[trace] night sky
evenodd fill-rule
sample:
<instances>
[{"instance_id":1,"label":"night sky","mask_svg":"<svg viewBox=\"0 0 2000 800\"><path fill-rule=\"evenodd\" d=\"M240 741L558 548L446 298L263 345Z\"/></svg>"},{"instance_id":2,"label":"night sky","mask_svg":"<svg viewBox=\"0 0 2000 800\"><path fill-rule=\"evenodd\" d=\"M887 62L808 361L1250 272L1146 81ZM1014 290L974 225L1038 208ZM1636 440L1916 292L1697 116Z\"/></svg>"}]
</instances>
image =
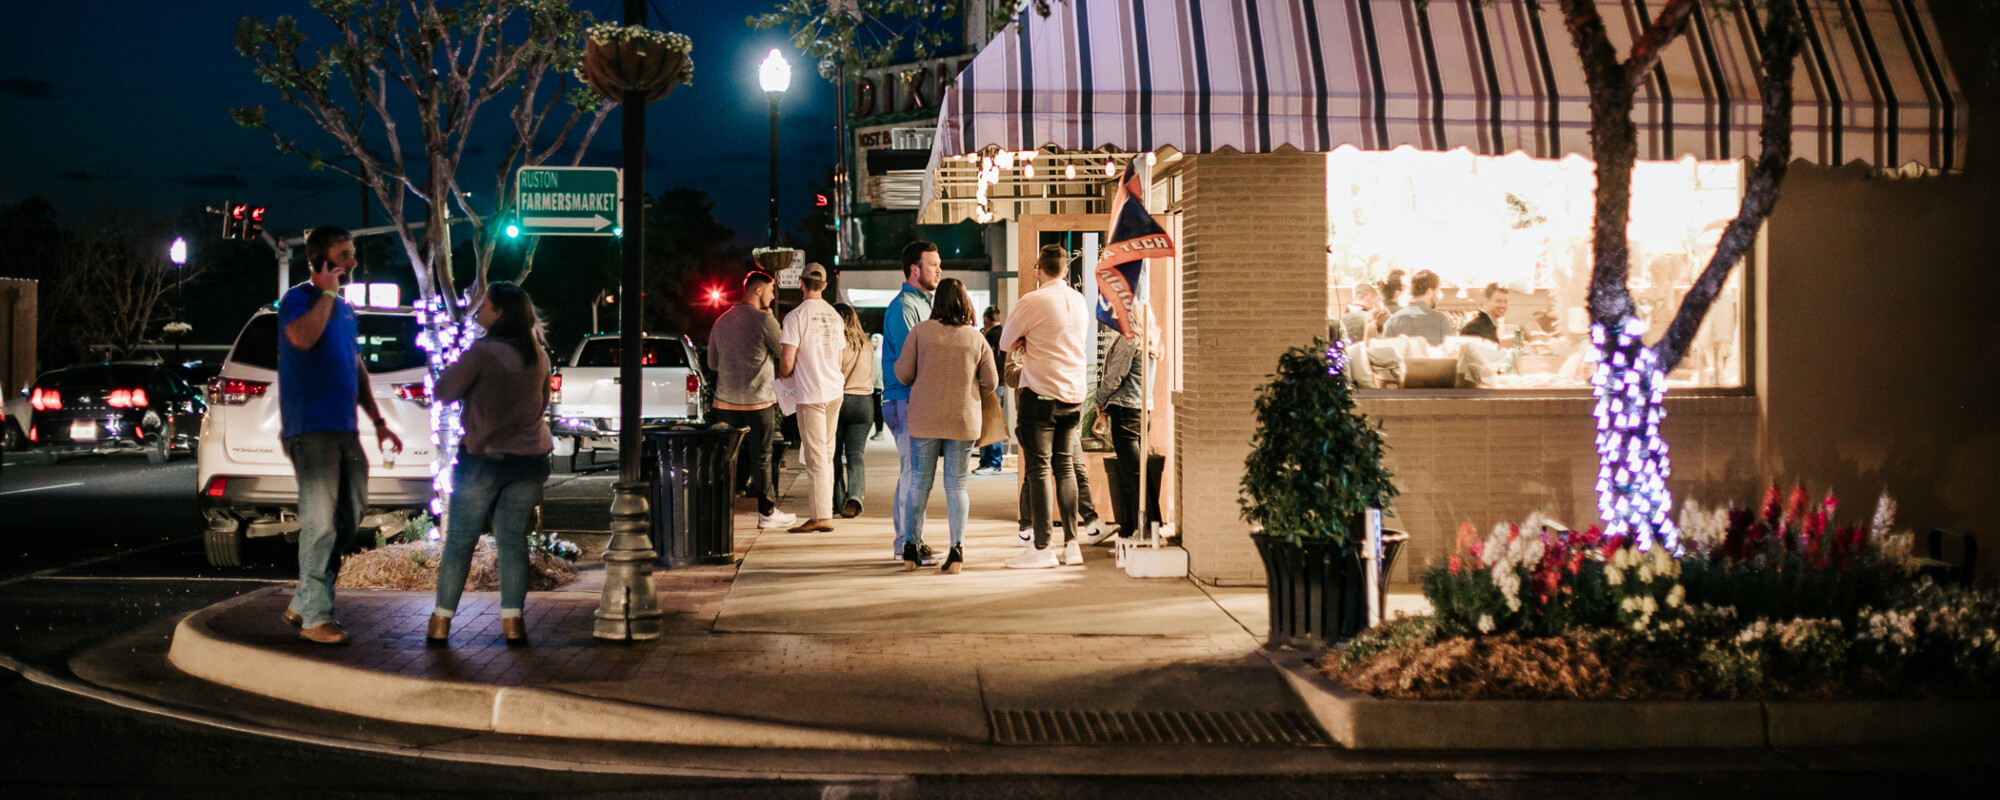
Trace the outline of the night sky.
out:
<instances>
[{"instance_id":1,"label":"night sky","mask_svg":"<svg viewBox=\"0 0 2000 800\"><path fill-rule=\"evenodd\" d=\"M0 28L0 120L4 120L4 147L0 147L0 204L40 195L53 204L64 227L87 222L112 206L150 217L171 217L190 207L245 201L268 206L268 228L288 234L319 224L360 225L360 189L339 172L309 172L302 158L276 152L267 133L235 126L228 108L264 104L275 128L335 156L339 146L252 74L250 64L231 45L238 17L294 15L307 24L308 43L325 40L333 30L302 0L235 0L231 2L74 2L8 3ZM834 88L792 49L782 30L750 30L744 17L774 8L775 0L654 1L673 29L693 37L694 81L648 107L648 192L684 185L709 192L719 218L747 245L762 244L767 199L768 109L755 70L769 48L782 47L794 66L781 127L781 226L788 231L810 206L811 186L835 159ZM466 156L459 178L481 211L490 208L494 164L511 129L503 124L509 105L506 94L480 111L485 153ZM620 165L620 112L613 112L593 142L585 165ZM602 19L622 19L620 0L580 0L576 5ZM406 115L402 126L409 142L415 118ZM371 222L384 224L378 208Z\"/></svg>"}]
</instances>

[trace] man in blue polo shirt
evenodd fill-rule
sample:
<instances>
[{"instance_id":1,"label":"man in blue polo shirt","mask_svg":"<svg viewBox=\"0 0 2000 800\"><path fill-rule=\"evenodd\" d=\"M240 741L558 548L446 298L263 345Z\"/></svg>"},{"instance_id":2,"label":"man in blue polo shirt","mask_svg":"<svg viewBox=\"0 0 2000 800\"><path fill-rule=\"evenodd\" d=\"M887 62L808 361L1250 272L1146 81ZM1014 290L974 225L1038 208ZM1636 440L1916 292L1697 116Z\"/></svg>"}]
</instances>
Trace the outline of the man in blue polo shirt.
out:
<instances>
[{"instance_id":1,"label":"man in blue polo shirt","mask_svg":"<svg viewBox=\"0 0 2000 800\"><path fill-rule=\"evenodd\" d=\"M401 439L387 428L373 398L359 352L356 312L338 296L356 263L354 245L349 231L329 226L313 229L305 240L311 280L287 290L279 305L278 391L281 415L281 443L295 470L298 492L300 575L292 602L283 615L287 622L300 628L300 638L320 644L347 644L351 639L331 617L340 542L354 540L364 511L369 467L359 443L356 406L367 412L381 448L402 449Z\"/></svg>"},{"instance_id":2,"label":"man in blue polo shirt","mask_svg":"<svg viewBox=\"0 0 2000 800\"><path fill-rule=\"evenodd\" d=\"M915 453L906 428L907 408L912 388L897 378L895 366L911 329L931 315L931 292L935 291L942 277L941 261L936 244L918 239L906 245L901 254L906 278L899 293L885 310L879 374L883 382L883 409L885 422L894 437L899 454L899 473L894 500L894 508L912 507L916 501L905 496L913 490L910 480ZM892 515L895 532L894 559L900 561L906 535L899 515ZM929 564L927 553L921 563Z\"/></svg>"}]
</instances>

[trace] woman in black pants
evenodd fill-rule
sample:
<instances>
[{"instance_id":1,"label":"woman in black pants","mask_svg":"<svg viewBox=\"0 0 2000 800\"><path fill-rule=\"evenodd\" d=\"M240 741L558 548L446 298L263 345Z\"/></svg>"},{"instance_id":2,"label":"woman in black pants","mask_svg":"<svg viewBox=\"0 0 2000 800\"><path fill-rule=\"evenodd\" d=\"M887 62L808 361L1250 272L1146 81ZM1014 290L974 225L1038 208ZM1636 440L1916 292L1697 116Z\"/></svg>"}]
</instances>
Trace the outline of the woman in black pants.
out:
<instances>
[{"instance_id":1,"label":"woman in black pants","mask_svg":"<svg viewBox=\"0 0 2000 800\"><path fill-rule=\"evenodd\" d=\"M1142 368L1149 378L1158 357L1158 344L1152 339L1147 306L1135 305L1131 317L1137 340L1117 336L1106 353L1095 397L1099 412L1098 425L1108 424L1117 463L1112 479L1116 489L1114 513L1121 537L1130 537L1144 529L1139 523L1140 470L1147 460L1140 447L1142 408L1150 405L1149 379L1142 382ZM1148 507L1146 517L1154 521L1160 520L1158 507ZM1141 342L1145 349L1148 362L1141 362Z\"/></svg>"},{"instance_id":2,"label":"woman in black pants","mask_svg":"<svg viewBox=\"0 0 2000 800\"><path fill-rule=\"evenodd\" d=\"M879 405L873 388L877 362L875 350L856 313L850 305L842 303L834 305L845 324L846 349L842 359L844 387L834 440L834 508L842 517L851 518L860 515L865 492L865 472L864 451Z\"/></svg>"}]
</instances>

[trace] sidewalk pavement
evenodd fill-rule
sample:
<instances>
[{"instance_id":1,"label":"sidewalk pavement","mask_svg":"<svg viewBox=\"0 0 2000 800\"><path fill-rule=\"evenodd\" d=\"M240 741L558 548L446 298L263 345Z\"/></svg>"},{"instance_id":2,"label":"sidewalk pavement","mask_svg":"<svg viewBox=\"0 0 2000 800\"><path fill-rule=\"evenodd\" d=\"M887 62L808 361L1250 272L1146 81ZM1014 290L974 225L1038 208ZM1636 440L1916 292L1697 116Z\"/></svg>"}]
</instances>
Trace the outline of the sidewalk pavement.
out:
<instances>
[{"instance_id":1,"label":"sidewalk pavement","mask_svg":"<svg viewBox=\"0 0 2000 800\"><path fill-rule=\"evenodd\" d=\"M531 594L526 608L530 645L510 649L500 640L496 593L467 593L456 618L449 647L426 646L422 633L433 603L429 592L342 591L335 612L355 641L345 648L305 644L279 617L289 600L287 586L247 595L187 617L176 630L169 658L182 671L211 682L318 708L390 721L524 735L717 746L929 751L1021 740L1055 743L1140 737L1320 745L1327 741L1272 664L1259 654L1267 603L1262 587L1217 588L1182 579L1130 579L1114 567L1111 548L1086 548L1084 566L1012 571L1001 565L1016 549L1015 475L973 476L964 573L948 576L931 567L909 572L889 558L893 536L887 512L896 477L893 445L871 443L867 508L829 534L757 531L753 513L736 515L736 564L655 572L666 631L656 642L599 642L590 635L604 573L594 567L564 590ZM949 542L941 485L932 496L924 539L941 552ZM788 509L802 512L804 480L792 480ZM1120 732L1116 729L1169 724L1187 731Z\"/></svg>"}]
</instances>

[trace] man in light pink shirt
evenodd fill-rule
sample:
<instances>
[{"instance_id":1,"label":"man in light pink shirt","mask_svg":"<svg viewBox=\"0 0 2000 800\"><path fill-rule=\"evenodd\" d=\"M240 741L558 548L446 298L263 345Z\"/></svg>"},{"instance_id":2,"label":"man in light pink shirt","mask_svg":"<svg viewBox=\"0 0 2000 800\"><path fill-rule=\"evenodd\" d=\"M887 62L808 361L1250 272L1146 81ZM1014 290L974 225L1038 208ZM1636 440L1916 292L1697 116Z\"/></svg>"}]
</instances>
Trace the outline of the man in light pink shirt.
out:
<instances>
[{"instance_id":1,"label":"man in light pink shirt","mask_svg":"<svg viewBox=\"0 0 2000 800\"><path fill-rule=\"evenodd\" d=\"M1017 409L1017 435L1023 451L1023 479L1027 485L1035 546L1005 564L1014 568L1051 568L1060 564L1081 565L1082 557L1076 537L1078 497L1072 453L1078 436L1085 389L1087 344L1092 317L1083 296L1069 286L1066 279L1068 254L1058 244L1043 247L1035 272L1038 288L1019 301L1001 330L1000 345L1022 363ZM1064 529L1063 546L1052 546L1049 496L1053 493Z\"/></svg>"}]
</instances>

